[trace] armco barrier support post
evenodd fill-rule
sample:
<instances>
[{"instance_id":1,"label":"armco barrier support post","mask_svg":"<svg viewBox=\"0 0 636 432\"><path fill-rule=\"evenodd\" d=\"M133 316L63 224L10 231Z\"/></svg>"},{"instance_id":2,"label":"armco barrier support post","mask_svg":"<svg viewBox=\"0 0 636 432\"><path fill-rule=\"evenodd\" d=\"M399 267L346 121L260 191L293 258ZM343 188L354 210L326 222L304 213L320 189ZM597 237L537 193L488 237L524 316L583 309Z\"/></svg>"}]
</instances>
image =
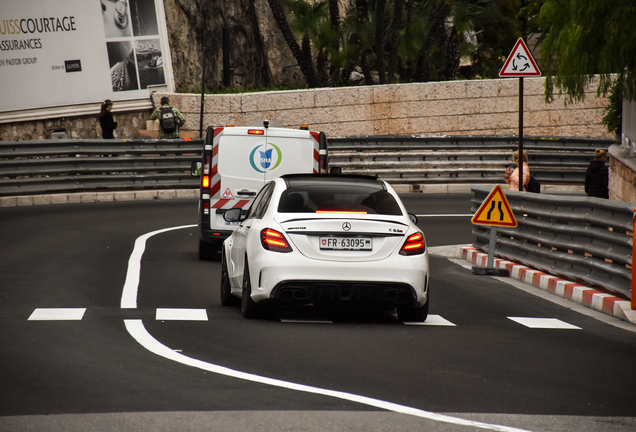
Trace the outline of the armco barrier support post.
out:
<instances>
[{"instance_id":1,"label":"armco barrier support post","mask_svg":"<svg viewBox=\"0 0 636 432\"><path fill-rule=\"evenodd\" d=\"M635 234L636 224L636 209L634 209L633 217L632 238L632 268L631 287L631 291L630 295L631 299L631 309L636 311L636 295L634 295L636 292L635 288L636 284L635 272L635 268L636 242Z\"/></svg>"},{"instance_id":2,"label":"armco barrier support post","mask_svg":"<svg viewBox=\"0 0 636 432\"><path fill-rule=\"evenodd\" d=\"M487 263L487 267L490 268L494 268L494 260L495 250L496 244L497 230L496 226L491 226L490 229L489 246Z\"/></svg>"}]
</instances>

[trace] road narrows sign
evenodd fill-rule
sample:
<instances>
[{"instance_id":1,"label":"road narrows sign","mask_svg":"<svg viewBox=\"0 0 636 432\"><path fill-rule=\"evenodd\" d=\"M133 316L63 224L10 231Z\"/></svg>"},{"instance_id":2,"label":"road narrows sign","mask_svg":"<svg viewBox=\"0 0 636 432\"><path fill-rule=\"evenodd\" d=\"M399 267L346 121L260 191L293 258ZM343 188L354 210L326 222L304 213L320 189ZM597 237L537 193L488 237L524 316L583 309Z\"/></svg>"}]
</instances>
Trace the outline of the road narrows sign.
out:
<instances>
[{"instance_id":1,"label":"road narrows sign","mask_svg":"<svg viewBox=\"0 0 636 432\"><path fill-rule=\"evenodd\" d=\"M483 202L471 220L472 224L509 227L516 227L517 223L516 219L511 209L503 191L500 185L496 185L492 190L488 196Z\"/></svg>"},{"instance_id":2,"label":"road narrows sign","mask_svg":"<svg viewBox=\"0 0 636 432\"><path fill-rule=\"evenodd\" d=\"M535 61L523 39L519 38L513 49L507 59L503 67L499 73L499 77L515 77L540 76L542 75Z\"/></svg>"}]
</instances>

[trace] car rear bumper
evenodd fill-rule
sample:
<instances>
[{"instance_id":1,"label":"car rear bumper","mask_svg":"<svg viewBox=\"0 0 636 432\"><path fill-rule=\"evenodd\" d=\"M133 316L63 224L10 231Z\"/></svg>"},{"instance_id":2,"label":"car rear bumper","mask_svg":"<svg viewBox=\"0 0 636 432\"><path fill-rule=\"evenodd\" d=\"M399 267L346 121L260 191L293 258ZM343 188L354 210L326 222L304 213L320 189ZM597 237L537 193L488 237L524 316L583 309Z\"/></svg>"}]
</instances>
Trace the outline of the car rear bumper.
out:
<instances>
[{"instance_id":1,"label":"car rear bumper","mask_svg":"<svg viewBox=\"0 0 636 432\"><path fill-rule=\"evenodd\" d=\"M278 302L305 303L348 302L362 304L366 303L390 306L408 305L412 306L423 305L428 301L428 259L426 255L406 257L388 261L381 266L376 262L340 262L324 261L320 265L316 265L316 261L285 254L268 255L264 259L250 262L250 275L252 279L252 297L255 302L271 299Z\"/></svg>"},{"instance_id":2,"label":"car rear bumper","mask_svg":"<svg viewBox=\"0 0 636 432\"><path fill-rule=\"evenodd\" d=\"M414 305L417 301L417 295L413 287L407 284L401 283L373 282L339 281L316 281L300 280L296 281L288 280L276 285L270 294L270 298L278 303L301 304L349 303L360 305L374 305L392 307Z\"/></svg>"}]
</instances>

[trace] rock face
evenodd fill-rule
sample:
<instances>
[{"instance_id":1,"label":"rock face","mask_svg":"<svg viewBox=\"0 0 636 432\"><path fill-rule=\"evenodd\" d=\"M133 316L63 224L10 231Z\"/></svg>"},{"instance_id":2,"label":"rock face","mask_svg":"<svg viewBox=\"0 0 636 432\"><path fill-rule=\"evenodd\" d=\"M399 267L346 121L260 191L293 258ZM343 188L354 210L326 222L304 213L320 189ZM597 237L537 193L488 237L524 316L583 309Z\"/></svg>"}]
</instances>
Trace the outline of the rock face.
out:
<instances>
[{"instance_id":1,"label":"rock face","mask_svg":"<svg viewBox=\"0 0 636 432\"><path fill-rule=\"evenodd\" d=\"M203 60L203 46L204 34L207 30L206 75L205 87L208 92L224 88L223 54L224 30L229 43L230 62L230 87L255 88L289 86L298 87L304 85L304 79L294 59L286 45L271 15L267 0L209 0L205 2L194 0L164 0L164 5L176 87L177 91L181 93L200 92Z\"/></svg>"}]
</instances>

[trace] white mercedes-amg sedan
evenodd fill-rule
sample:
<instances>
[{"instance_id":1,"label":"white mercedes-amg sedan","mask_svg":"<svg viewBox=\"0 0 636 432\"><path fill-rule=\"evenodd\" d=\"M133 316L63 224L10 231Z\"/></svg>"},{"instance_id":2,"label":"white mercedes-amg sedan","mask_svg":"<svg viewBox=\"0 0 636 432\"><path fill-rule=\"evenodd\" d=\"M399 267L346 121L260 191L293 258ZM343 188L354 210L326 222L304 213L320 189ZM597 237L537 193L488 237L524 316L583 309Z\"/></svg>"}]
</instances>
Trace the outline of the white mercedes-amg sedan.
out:
<instances>
[{"instance_id":1,"label":"white mercedes-amg sedan","mask_svg":"<svg viewBox=\"0 0 636 432\"><path fill-rule=\"evenodd\" d=\"M417 218L409 214L393 188L387 183L374 177L318 174L291 174L267 182L258 193L247 213L238 208L226 211L224 217L227 222L240 224L230 237L225 240L222 251L221 301L224 306L240 305L245 318L259 318L266 304L348 304L397 310L398 318L403 321L426 321L429 308L429 262L424 233L416 226Z\"/></svg>"}]
</instances>

